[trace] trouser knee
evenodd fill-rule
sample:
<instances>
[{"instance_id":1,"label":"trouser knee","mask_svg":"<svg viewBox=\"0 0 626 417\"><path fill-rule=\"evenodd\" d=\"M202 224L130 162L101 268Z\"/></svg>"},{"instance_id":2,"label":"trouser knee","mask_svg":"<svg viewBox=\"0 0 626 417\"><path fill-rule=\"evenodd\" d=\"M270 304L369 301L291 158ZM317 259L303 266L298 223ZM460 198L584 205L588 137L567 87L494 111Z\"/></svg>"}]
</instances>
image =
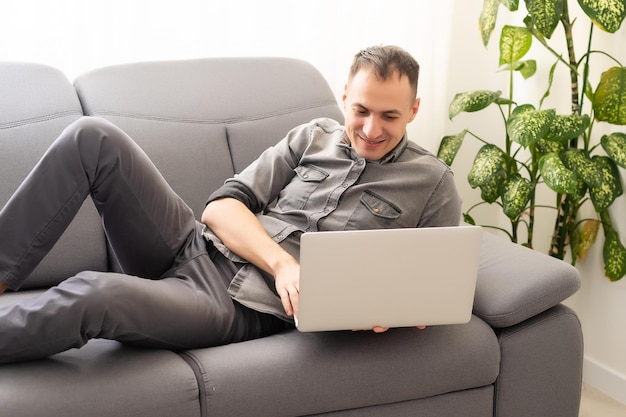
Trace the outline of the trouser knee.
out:
<instances>
[{"instance_id":1,"label":"trouser knee","mask_svg":"<svg viewBox=\"0 0 626 417\"><path fill-rule=\"evenodd\" d=\"M76 149L80 158L83 163L85 170L94 169L97 164L101 164L103 160L112 160L109 155L116 157L124 152L121 151L126 147L132 146L130 138L120 129L110 122L104 119L96 117L83 117L67 127L58 139L58 146L64 146L68 144Z\"/></svg>"},{"instance_id":2,"label":"trouser knee","mask_svg":"<svg viewBox=\"0 0 626 417\"><path fill-rule=\"evenodd\" d=\"M113 337L109 333L119 322L118 314L123 314L123 310L127 301L126 296L128 295L124 288L123 278L119 274L84 271L62 282L57 289L61 299L56 301L60 304L68 303L68 311L72 311L74 316L80 320L80 332L87 339L98 337Z\"/></svg>"}]
</instances>

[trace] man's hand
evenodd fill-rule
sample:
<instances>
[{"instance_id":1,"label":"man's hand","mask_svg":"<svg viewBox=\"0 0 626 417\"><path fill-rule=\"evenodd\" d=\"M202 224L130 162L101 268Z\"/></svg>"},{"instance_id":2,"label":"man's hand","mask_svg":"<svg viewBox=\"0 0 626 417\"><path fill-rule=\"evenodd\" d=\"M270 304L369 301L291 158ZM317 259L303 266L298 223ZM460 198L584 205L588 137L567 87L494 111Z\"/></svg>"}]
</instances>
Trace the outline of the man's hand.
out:
<instances>
[{"instance_id":1,"label":"man's hand","mask_svg":"<svg viewBox=\"0 0 626 417\"><path fill-rule=\"evenodd\" d=\"M0 283L0 294L4 293L7 288L6 284Z\"/></svg>"},{"instance_id":2,"label":"man's hand","mask_svg":"<svg viewBox=\"0 0 626 417\"><path fill-rule=\"evenodd\" d=\"M299 285L300 266L296 261L283 266L277 273L275 277L275 285L277 292L280 297L283 307L287 315L298 317Z\"/></svg>"}]
</instances>

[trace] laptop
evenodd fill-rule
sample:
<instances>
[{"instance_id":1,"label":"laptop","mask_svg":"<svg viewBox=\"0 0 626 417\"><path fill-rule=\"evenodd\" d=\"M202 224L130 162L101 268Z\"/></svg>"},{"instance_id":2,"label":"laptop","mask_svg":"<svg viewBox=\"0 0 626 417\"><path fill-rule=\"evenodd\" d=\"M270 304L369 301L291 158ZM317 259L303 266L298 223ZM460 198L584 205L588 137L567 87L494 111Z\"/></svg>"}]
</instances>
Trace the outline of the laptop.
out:
<instances>
[{"instance_id":1,"label":"laptop","mask_svg":"<svg viewBox=\"0 0 626 417\"><path fill-rule=\"evenodd\" d=\"M295 323L300 332L370 329L375 326L390 327L406 327L468 323L472 312L483 230L477 226L449 227L316 232L306 233L301 236L299 313Z\"/></svg>"}]
</instances>

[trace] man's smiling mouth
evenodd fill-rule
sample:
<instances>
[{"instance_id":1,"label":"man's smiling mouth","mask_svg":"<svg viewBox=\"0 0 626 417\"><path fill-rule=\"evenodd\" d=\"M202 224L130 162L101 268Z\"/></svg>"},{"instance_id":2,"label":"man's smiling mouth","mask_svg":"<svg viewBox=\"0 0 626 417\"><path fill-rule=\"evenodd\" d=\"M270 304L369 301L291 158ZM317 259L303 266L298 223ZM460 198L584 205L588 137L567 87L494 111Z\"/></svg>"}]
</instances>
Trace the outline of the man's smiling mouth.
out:
<instances>
[{"instance_id":1,"label":"man's smiling mouth","mask_svg":"<svg viewBox=\"0 0 626 417\"><path fill-rule=\"evenodd\" d=\"M380 144L384 142L384 138L383 140L378 140L374 141L370 140L367 139L362 136L359 135L359 138L364 142L367 144L372 145L376 145Z\"/></svg>"}]
</instances>

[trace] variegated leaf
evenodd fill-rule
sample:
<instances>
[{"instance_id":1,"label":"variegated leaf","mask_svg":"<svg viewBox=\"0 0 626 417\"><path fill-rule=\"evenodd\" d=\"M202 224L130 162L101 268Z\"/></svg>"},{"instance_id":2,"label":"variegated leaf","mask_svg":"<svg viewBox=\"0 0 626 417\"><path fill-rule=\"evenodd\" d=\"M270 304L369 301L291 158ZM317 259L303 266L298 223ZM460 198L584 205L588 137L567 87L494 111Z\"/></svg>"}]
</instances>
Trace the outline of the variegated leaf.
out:
<instances>
[{"instance_id":1,"label":"variegated leaf","mask_svg":"<svg viewBox=\"0 0 626 417\"><path fill-rule=\"evenodd\" d=\"M503 212L512 220L517 219L525 209L529 201L533 187L530 182L519 174L513 174L508 179L504 186L504 190L502 196Z\"/></svg>"},{"instance_id":2,"label":"variegated leaf","mask_svg":"<svg viewBox=\"0 0 626 417\"><path fill-rule=\"evenodd\" d=\"M626 275L626 249L620 240L618 233L613 230L611 230L607 233L603 249L603 258L605 266L605 275L612 281L618 281Z\"/></svg>"},{"instance_id":3,"label":"variegated leaf","mask_svg":"<svg viewBox=\"0 0 626 417\"><path fill-rule=\"evenodd\" d=\"M515 65L514 70L519 72L525 80L531 77L536 73L537 65L535 60L527 60L525 61L520 61Z\"/></svg>"},{"instance_id":4,"label":"variegated leaf","mask_svg":"<svg viewBox=\"0 0 626 417\"><path fill-rule=\"evenodd\" d=\"M507 132L512 140L520 144L524 147L528 147L529 145L546 136L553 121L556 115L556 111L552 109L546 110L533 110L535 109L518 112L514 112L507 123Z\"/></svg>"},{"instance_id":5,"label":"variegated leaf","mask_svg":"<svg viewBox=\"0 0 626 417\"><path fill-rule=\"evenodd\" d=\"M500 171L506 171L506 161L504 152L499 148L492 144L486 144L478 152L468 175L468 182L472 188L486 184L492 176L496 175Z\"/></svg>"},{"instance_id":6,"label":"variegated leaf","mask_svg":"<svg viewBox=\"0 0 626 417\"><path fill-rule=\"evenodd\" d=\"M487 47L490 38L495 26L497 18L498 8L500 4L500 0L484 0L483 7L481 14L479 18L479 27L481 34L482 41L484 46Z\"/></svg>"},{"instance_id":7,"label":"variegated leaf","mask_svg":"<svg viewBox=\"0 0 626 417\"><path fill-rule=\"evenodd\" d=\"M500 52L499 65L511 64L518 62L530 49L532 42L532 34L526 27L516 27L507 25L502 28L500 39Z\"/></svg>"},{"instance_id":8,"label":"variegated leaf","mask_svg":"<svg viewBox=\"0 0 626 417\"><path fill-rule=\"evenodd\" d=\"M481 189L481 198L486 202L491 204L501 197L504 185L506 181L506 174L504 170L499 170L491 176L482 184L478 187Z\"/></svg>"},{"instance_id":9,"label":"variegated leaf","mask_svg":"<svg viewBox=\"0 0 626 417\"><path fill-rule=\"evenodd\" d=\"M611 158L604 156L597 155L592 158L592 160L602 172L602 179L599 187L589 187L591 200L597 212L605 211L614 201L618 197L624 192L621 183L621 179L617 167Z\"/></svg>"},{"instance_id":10,"label":"variegated leaf","mask_svg":"<svg viewBox=\"0 0 626 417\"><path fill-rule=\"evenodd\" d=\"M573 171L567 169L557 154L550 153L543 156L539 162L539 168L546 185L554 191L561 194L565 194L576 195L579 189L579 179Z\"/></svg>"},{"instance_id":11,"label":"variegated leaf","mask_svg":"<svg viewBox=\"0 0 626 417\"><path fill-rule=\"evenodd\" d=\"M465 136L468 130L464 130L456 135L445 136L440 143L439 149L438 150L437 157L445 163L450 166L453 162L461 146Z\"/></svg>"},{"instance_id":12,"label":"variegated leaf","mask_svg":"<svg viewBox=\"0 0 626 417\"><path fill-rule=\"evenodd\" d=\"M467 213L463 213L463 220L467 223L471 225L476 225L476 223L472 216Z\"/></svg>"},{"instance_id":13,"label":"variegated leaf","mask_svg":"<svg viewBox=\"0 0 626 417\"><path fill-rule=\"evenodd\" d=\"M540 139L536 142L536 147L542 154L553 153L559 154L565 150L566 146L564 143L560 142L551 141L544 138Z\"/></svg>"},{"instance_id":14,"label":"variegated leaf","mask_svg":"<svg viewBox=\"0 0 626 417\"><path fill-rule=\"evenodd\" d=\"M549 73L548 80L548 85L546 90L539 103L539 107L541 108L543 104L543 102L550 94L550 90L551 90L554 79L554 74L558 61L551 66Z\"/></svg>"},{"instance_id":15,"label":"variegated leaf","mask_svg":"<svg viewBox=\"0 0 626 417\"><path fill-rule=\"evenodd\" d=\"M626 125L626 67L612 67L601 75L601 78L593 98L593 109L597 120L619 125Z\"/></svg>"},{"instance_id":16,"label":"variegated leaf","mask_svg":"<svg viewBox=\"0 0 626 417\"><path fill-rule=\"evenodd\" d=\"M563 10L563 3L567 0L525 0L526 7L531 17L535 27L541 34L547 38L551 38L552 35L560 20Z\"/></svg>"},{"instance_id":17,"label":"variegated leaf","mask_svg":"<svg viewBox=\"0 0 626 417\"><path fill-rule=\"evenodd\" d=\"M600 28L605 31L610 33L614 33L618 30L626 15L626 2L623 0L578 0L579 4L588 17Z\"/></svg>"},{"instance_id":18,"label":"variegated leaf","mask_svg":"<svg viewBox=\"0 0 626 417\"><path fill-rule=\"evenodd\" d=\"M579 261L582 261L586 256L589 250L594 243L596 239L600 225L600 221L596 220L588 220L583 222L580 232L579 237L579 241L577 247L577 257Z\"/></svg>"},{"instance_id":19,"label":"variegated leaf","mask_svg":"<svg viewBox=\"0 0 626 417\"><path fill-rule=\"evenodd\" d=\"M585 183L591 187L600 187L603 176L603 172L591 159L586 152L580 149L568 149L560 155L561 159L566 167L577 174Z\"/></svg>"},{"instance_id":20,"label":"variegated leaf","mask_svg":"<svg viewBox=\"0 0 626 417\"><path fill-rule=\"evenodd\" d=\"M616 164L623 168L626 168L626 134L620 132L616 132L609 135L604 135L601 139L601 144L603 148L606 152L613 160Z\"/></svg>"},{"instance_id":21,"label":"variegated leaf","mask_svg":"<svg viewBox=\"0 0 626 417\"><path fill-rule=\"evenodd\" d=\"M519 6L519 0L501 0L502 5L506 7L509 11L513 12L518 10Z\"/></svg>"},{"instance_id":22,"label":"variegated leaf","mask_svg":"<svg viewBox=\"0 0 626 417\"><path fill-rule=\"evenodd\" d=\"M514 104L516 103L512 100L507 98L498 97L495 101L494 99L494 103L500 105L507 105Z\"/></svg>"},{"instance_id":23,"label":"variegated leaf","mask_svg":"<svg viewBox=\"0 0 626 417\"><path fill-rule=\"evenodd\" d=\"M588 127L590 122L590 119L588 115L582 115L572 114L570 115L556 115L550 126L549 130L545 137L547 140L563 142L579 137Z\"/></svg>"},{"instance_id":24,"label":"variegated leaf","mask_svg":"<svg viewBox=\"0 0 626 417\"><path fill-rule=\"evenodd\" d=\"M462 112L475 112L484 109L500 97L502 91L498 91L476 90L478 91L467 92L456 94L449 106L449 117L451 121L456 115Z\"/></svg>"}]
</instances>

